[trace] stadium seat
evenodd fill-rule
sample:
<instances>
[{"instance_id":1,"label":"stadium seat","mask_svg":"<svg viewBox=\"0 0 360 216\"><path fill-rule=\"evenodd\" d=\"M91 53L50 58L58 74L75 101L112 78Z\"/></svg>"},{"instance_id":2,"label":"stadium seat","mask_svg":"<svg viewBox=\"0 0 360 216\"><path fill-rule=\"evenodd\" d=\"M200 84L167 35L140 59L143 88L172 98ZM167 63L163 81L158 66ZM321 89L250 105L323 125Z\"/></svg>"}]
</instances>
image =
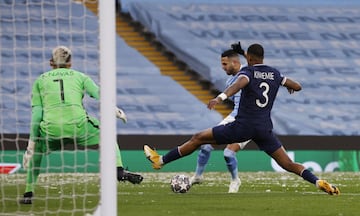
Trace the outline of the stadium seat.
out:
<instances>
[{"instance_id":1,"label":"stadium seat","mask_svg":"<svg viewBox=\"0 0 360 216\"><path fill-rule=\"evenodd\" d=\"M149 1L145 0L135 1L121 1L123 10L131 15L134 20L141 23L147 31L151 32L162 45L179 59L187 64L191 70L195 71L204 79L211 83L220 91L224 89L227 76L222 70L218 61L220 51L230 48L230 44L241 40L244 49L252 43L261 43L265 49L265 63L278 68L286 76L299 81L303 86L303 91L290 96L285 89L279 89L279 97L272 115L276 122L275 127L278 133L286 135L360 135L360 126L358 122L359 116L353 112L360 104L358 97L354 97L354 92L358 91L360 87L358 64L360 42L354 35L354 31L357 27L357 19L360 8L358 4L352 5L351 10L346 7L335 7L318 3L308 3L312 7L305 7L301 4L285 4L281 1L272 1L265 5L260 3L255 8L251 1L245 1L241 3L237 1L199 1L195 3L188 1L167 2L160 0ZM245 63L245 59L241 58L241 62Z\"/></svg>"},{"instance_id":2,"label":"stadium seat","mask_svg":"<svg viewBox=\"0 0 360 216\"><path fill-rule=\"evenodd\" d=\"M42 73L50 70L49 62L52 47L59 45L67 45L73 50L73 69L86 73L97 82L99 82L99 60L98 17L81 4L64 2L58 2L55 8L53 1L45 0L40 4L30 1L26 8L21 1L15 1L11 4L0 1L0 18L1 32L0 41L2 49L0 51L0 73L1 77L0 88L0 106L1 120L0 130L4 133L28 133L30 121L30 95L32 82ZM217 123L222 119L220 113L208 111L206 117L195 113L207 110L205 105L177 83L168 77L161 75L160 70L137 51L126 44L122 38L116 37L117 56L116 61L117 83L117 100L119 104L128 114L129 122L125 125L118 122L118 133L125 134L188 134ZM85 98L85 106L90 114L99 117L99 104L91 98Z\"/></svg>"}]
</instances>

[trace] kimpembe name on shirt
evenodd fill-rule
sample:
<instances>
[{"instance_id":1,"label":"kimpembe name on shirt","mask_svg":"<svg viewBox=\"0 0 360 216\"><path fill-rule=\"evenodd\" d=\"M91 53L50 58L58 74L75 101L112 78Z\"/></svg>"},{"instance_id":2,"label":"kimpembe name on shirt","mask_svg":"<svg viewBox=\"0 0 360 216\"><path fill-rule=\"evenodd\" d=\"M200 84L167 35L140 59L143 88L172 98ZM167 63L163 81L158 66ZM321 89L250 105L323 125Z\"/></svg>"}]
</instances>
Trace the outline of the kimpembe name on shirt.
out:
<instances>
[{"instance_id":1,"label":"kimpembe name on shirt","mask_svg":"<svg viewBox=\"0 0 360 216\"><path fill-rule=\"evenodd\" d=\"M254 71L254 78L261 79L265 79L274 80L274 73L272 72L266 72Z\"/></svg>"}]
</instances>

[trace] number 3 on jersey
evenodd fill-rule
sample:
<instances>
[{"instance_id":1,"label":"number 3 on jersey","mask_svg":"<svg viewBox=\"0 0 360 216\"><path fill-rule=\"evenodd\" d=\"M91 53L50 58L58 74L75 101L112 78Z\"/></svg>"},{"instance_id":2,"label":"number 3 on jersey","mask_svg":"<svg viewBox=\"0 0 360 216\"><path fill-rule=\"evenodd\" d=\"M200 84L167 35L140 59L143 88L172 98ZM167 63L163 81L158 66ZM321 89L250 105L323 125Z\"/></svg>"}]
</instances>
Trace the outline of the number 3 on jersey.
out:
<instances>
[{"instance_id":1,"label":"number 3 on jersey","mask_svg":"<svg viewBox=\"0 0 360 216\"><path fill-rule=\"evenodd\" d=\"M264 88L264 92L263 90L262 94L264 97L265 98L265 102L263 103L261 103L260 99L256 99L256 105L260 107L260 108L264 108L268 103L269 98L268 97L268 93L270 88L268 84L265 82L261 82L263 83L260 83L259 87L262 88Z\"/></svg>"}]
</instances>

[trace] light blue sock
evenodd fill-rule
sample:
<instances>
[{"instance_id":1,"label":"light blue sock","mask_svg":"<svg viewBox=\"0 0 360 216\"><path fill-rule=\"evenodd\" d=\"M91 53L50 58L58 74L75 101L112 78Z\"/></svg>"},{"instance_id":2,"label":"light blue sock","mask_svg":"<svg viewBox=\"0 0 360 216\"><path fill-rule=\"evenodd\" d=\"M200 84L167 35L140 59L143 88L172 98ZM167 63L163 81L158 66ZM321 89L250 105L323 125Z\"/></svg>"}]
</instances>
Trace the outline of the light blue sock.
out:
<instances>
[{"instance_id":1,"label":"light blue sock","mask_svg":"<svg viewBox=\"0 0 360 216\"><path fill-rule=\"evenodd\" d=\"M198 157L196 170L195 173L196 175L201 176L203 173L205 169L211 154L211 152L213 149L213 147L209 144L205 144L207 145L202 145L199 151Z\"/></svg>"},{"instance_id":2,"label":"light blue sock","mask_svg":"<svg viewBox=\"0 0 360 216\"><path fill-rule=\"evenodd\" d=\"M226 162L227 167L230 173L233 180L238 178L238 162L236 157L236 153L233 151L227 148L225 148L224 151L224 158Z\"/></svg>"}]
</instances>

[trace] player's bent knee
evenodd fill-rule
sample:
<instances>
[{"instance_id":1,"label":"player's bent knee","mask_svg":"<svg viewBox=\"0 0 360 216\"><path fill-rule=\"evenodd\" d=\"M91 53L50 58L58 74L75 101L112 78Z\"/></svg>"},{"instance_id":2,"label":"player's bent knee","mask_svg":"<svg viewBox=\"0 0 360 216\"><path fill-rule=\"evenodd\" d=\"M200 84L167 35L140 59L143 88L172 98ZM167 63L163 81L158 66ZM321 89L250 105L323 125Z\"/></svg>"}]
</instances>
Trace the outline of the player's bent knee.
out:
<instances>
[{"instance_id":1,"label":"player's bent knee","mask_svg":"<svg viewBox=\"0 0 360 216\"><path fill-rule=\"evenodd\" d=\"M200 144L198 145L204 144L205 138L204 133L200 132L201 133L197 133L192 136L191 140L193 143Z\"/></svg>"},{"instance_id":2,"label":"player's bent knee","mask_svg":"<svg viewBox=\"0 0 360 216\"><path fill-rule=\"evenodd\" d=\"M240 143L235 143L233 144L228 144L226 147L226 148L231 150L235 152L237 152L242 149L240 145L242 144Z\"/></svg>"},{"instance_id":3,"label":"player's bent knee","mask_svg":"<svg viewBox=\"0 0 360 216\"><path fill-rule=\"evenodd\" d=\"M237 154L233 151L227 148L225 148L224 151L224 157L235 157L235 154Z\"/></svg>"},{"instance_id":4,"label":"player's bent knee","mask_svg":"<svg viewBox=\"0 0 360 216\"><path fill-rule=\"evenodd\" d=\"M214 149L211 144L204 144L206 145L202 145L201 148L202 151L211 152L213 149L214 151Z\"/></svg>"}]
</instances>

